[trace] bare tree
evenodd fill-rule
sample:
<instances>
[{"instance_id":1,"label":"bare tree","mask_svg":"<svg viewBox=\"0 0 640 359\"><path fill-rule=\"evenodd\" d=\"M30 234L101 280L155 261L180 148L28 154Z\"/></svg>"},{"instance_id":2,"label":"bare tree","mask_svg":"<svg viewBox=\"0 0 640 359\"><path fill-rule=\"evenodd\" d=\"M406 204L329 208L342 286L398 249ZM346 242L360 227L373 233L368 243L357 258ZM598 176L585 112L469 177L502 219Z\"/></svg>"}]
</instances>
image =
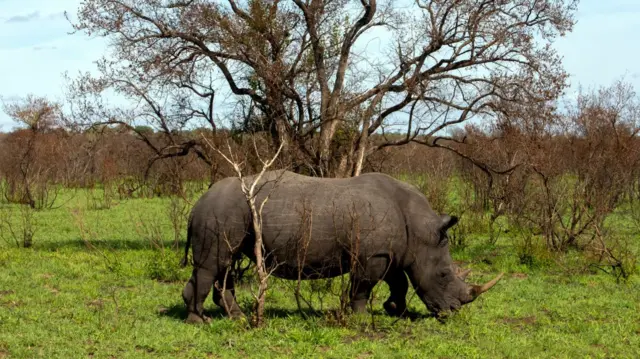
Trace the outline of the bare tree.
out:
<instances>
[{"instance_id":1,"label":"bare tree","mask_svg":"<svg viewBox=\"0 0 640 359\"><path fill-rule=\"evenodd\" d=\"M44 132L52 128L58 124L60 109L60 105L45 98L36 96L32 94L29 94L23 98L19 98L11 100L2 99L4 112L15 121L26 127L33 132Z\"/></svg>"},{"instance_id":2,"label":"bare tree","mask_svg":"<svg viewBox=\"0 0 640 359\"><path fill-rule=\"evenodd\" d=\"M268 269L265 263L265 257L262 230L262 211L269 198L269 194L259 203L256 202L257 195L261 188L260 184L266 171L274 164L280 154L285 142L281 143L277 151L272 158L268 160L264 160L260 158L258 149L254 141L254 148L258 157L262 163L262 167L259 173L248 179L244 173L243 164L234 156L230 145L227 146L229 152L228 156L208 142L204 137L205 141L231 165L232 165L241 183L241 189L245 196L251 212L252 222L252 226L255 238L254 251L258 284L258 292L254 296L254 312L253 325L257 327L261 326L264 322L264 308L269 277L271 273L275 268ZM223 293L226 288L222 288ZM226 301L223 305L227 306ZM225 275L225 284L226 282L226 273Z\"/></svg>"},{"instance_id":3,"label":"bare tree","mask_svg":"<svg viewBox=\"0 0 640 359\"><path fill-rule=\"evenodd\" d=\"M70 94L78 115L76 124L150 122L167 136L165 144L159 148L140 134L141 139L156 150L158 159L194 151L205 161L210 160L200 139L177 140L175 134L199 119L215 132L222 124L213 117L213 105L219 91L233 110L227 113L237 131L265 131L272 136L274 149L286 142L290 146L285 153L296 170L324 176L359 175L367 156L381 148L413 142L442 147L433 137L446 129L474 118L491 120L504 102L526 106L555 99L565 86L565 74L550 41L572 30L577 0L415 0L399 6L393 1L298 0L286 1L131 0L89 0L82 3L73 24L75 31L110 39L110 54L99 61L99 77L84 74L72 83ZM111 91L139 105L115 111L106 104L102 94ZM403 125L405 138L372 142L370 137L397 124ZM377 36L382 45L371 51L369 42ZM413 113L408 122L406 112Z\"/></svg>"}]
</instances>

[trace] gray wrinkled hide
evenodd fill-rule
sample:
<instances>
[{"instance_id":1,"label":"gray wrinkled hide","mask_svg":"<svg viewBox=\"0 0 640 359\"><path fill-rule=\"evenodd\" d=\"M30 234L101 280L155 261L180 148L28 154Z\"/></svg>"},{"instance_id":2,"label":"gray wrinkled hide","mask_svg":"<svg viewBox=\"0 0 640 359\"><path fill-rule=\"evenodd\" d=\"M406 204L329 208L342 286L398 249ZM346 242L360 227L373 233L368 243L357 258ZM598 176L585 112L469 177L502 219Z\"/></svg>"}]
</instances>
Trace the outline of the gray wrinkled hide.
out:
<instances>
[{"instance_id":1,"label":"gray wrinkled hide","mask_svg":"<svg viewBox=\"0 0 640 359\"><path fill-rule=\"evenodd\" d=\"M455 309L470 300L466 284L454 275L445 230L456 222L455 218L437 215L431 208L425 196L412 186L381 173L370 173L351 178L336 179L308 177L285 171L272 171L265 174L260 184L256 204L260 204L268 194L269 198L262 211L264 246L267 266L274 269L273 276L296 280L300 273L303 279L326 278L351 272L352 309L363 312L372 288L380 280L385 280L391 288L391 296L383 306L390 315L399 315L405 310L405 298L408 286L407 276L429 310L436 312L445 309ZM192 318L202 317L202 305L214 282L221 288L226 270L243 254L254 260L253 249L254 241L250 210L237 178L227 178L216 183L198 200L191 213L188 234L193 254L194 268L192 277L184 288L183 297ZM226 281L227 292L223 293L214 287L214 302L222 307L224 296L231 316L242 315L235 301L232 277ZM250 184L254 177L246 177L245 181Z\"/></svg>"}]
</instances>

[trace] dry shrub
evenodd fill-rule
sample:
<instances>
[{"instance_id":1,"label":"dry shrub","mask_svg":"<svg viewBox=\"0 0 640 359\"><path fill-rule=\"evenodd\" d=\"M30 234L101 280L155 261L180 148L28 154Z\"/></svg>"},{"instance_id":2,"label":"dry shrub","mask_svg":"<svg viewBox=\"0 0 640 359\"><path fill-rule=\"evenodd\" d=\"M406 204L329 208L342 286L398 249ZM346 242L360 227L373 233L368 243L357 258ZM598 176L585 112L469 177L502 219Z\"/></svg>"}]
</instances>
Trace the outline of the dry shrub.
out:
<instances>
[{"instance_id":1,"label":"dry shrub","mask_svg":"<svg viewBox=\"0 0 640 359\"><path fill-rule=\"evenodd\" d=\"M62 149L58 144L62 139L58 137L58 133L38 132L30 130L19 130L7 136L0 147L3 155L0 161L0 166L4 179L3 191L2 195L7 202L19 204L26 204L35 209L42 209L51 208L55 205L60 189L56 183L61 176L58 166L58 159L61 153Z\"/></svg>"},{"instance_id":2,"label":"dry shrub","mask_svg":"<svg viewBox=\"0 0 640 359\"><path fill-rule=\"evenodd\" d=\"M4 240L7 243L15 244L19 248L30 248L33 244L36 233L39 229L38 222L35 216L35 210L29 206L23 205L18 206L8 206L5 208L0 208L0 238Z\"/></svg>"},{"instance_id":3,"label":"dry shrub","mask_svg":"<svg viewBox=\"0 0 640 359\"><path fill-rule=\"evenodd\" d=\"M514 231L524 236L524 249L531 247L529 241L541 236L549 250L563 252L570 248L583 249L596 238L606 219L625 199L637 182L630 169L637 168L639 163L637 137L640 106L634 92L622 82L611 87L581 94L575 103L567 105L563 114L550 107L543 107L536 113L521 112L518 108L506 108L504 117L486 131L468 126L462 140L456 140L456 149L476 162L469 161L461 167L462 178L473 186L475 194L476 209L487 212L492 242L496 240L494 225L498 218L506 216Z\"/></svg>"},{"instance_id":4,"label":"dry shrub","mask_svg":"<svg viewBox=\"0 0 640 359\"><path fill-rule=\"evenodd\" d=\"M637 247L631 243L631 241L623 235L610 230L605 227L604 228L596 227L596 232L594 236L594 240L586 246L586 252L591 268L597 269L614 276L617 282L628 280L631 276L637 274L638 268L638 254Z\"/></svg>"},{"instance_id":5,"label":"dry shrub","mask_svg":"<svg viewBox=\"0 0 640 359\"><path fill-rule=\"evenodd\" d=\"M131 219L134 228L140 239L148 243L151 249L160 250L165 249L163 222L160 216L155 215L152 213L147 213L146 215L140 214L132 214Z\"/></svg>"},{"instance_id":6,"label":"dry shrub","mask_svg":"<svg viewBox=\"0 0 640 359\"><path fill-rule=\"evenodd\" d=\"M127 269L123 267L118 253L112 249L103 249L96 245L99 241L99 235L100 227L99 220L95 223L88 223L85 211L83 209L75 207L68 210L73 218L74 223L80 234L80 238L83 242L87 250L94 252L102 258L104 266L108 271L117 275L118 276L123 275Z\"/></svg>"},{"instance_id":7,"label":"dry shrub","mask_svg":"<svg viewBox=\"0 0 640 359\"><path fill-rule=\"evenodd\" d=\"M191 205L184 197L174 197L171 198L165 212L171 224L173 232L173 248L178 251L181 240L186 234L186 227L190 211Z\"/></svg>"},{"instance_id":8,"label":"dry shrub","mask_svg":"<svg viewBox=\"0 0 640 359\"><path fill-rule=\"evenodd\" d=\"M35 209L50 208L54 205L57 195L58 187L54 185L61 178L60 164L65 140L64 131L59 131L56 127L59 121L60 113L59 104L51 102L44 98L29 95L24 98L2 103L4 112L15 121L26 127L15 131L7 136L0 144L0 151L3 155L0 161L0 169L7 184L4 193L5 200L13 203L26 204Z\"/></svg>"},{"instance_id":9,"label":"dry shrub","mask_svg":"<svg viewBox=\"0 0 640 359\"><path fill-rule=\"evenodd\" d=\"M111 208L118 203L115 201L116 194L116 190L115 185L111 182L105 182L100 187L95 184L93 184L87 189L86 194L86 208L93 210L106 210Z\"/></svg>"},{"instance_id":10,"label":"dry shrub","mask_svg":"<svg viewBox=\"0 0 640 359\"><path fill-rule=\"evenodd\" d=\"M148 277L151 279L163 282L175 282L183 279L183 272L177 264L180 260L180 253L174 250L167 248L162 248L153 251L147 258L145 265L145 269Z\"/></svg>"},{"instance_id":11,"label":"dry shrub","mask_svg":"<svg viewBox=\"0 0 640 359\"><path fill-rule=\"evenodd\" d=\"M538 181L536 190L532 191L532 208L528 208L528 213L537 213L536 221L551 249L563 250L569 247L582 245L591 238L602 235L600 231L606 218L621 204L624 195L635 180L630 175L628 170L637 159L622 154L631 154L628 150L634 145L637 126L639 105L630 89L619 83L615 87L603 89L596 93L580 95L575 106L567 115L560 118L558 127L566 135L548 140L545 150L534 163L533 170L537 175Z\"/></svg>"}]
</instances>

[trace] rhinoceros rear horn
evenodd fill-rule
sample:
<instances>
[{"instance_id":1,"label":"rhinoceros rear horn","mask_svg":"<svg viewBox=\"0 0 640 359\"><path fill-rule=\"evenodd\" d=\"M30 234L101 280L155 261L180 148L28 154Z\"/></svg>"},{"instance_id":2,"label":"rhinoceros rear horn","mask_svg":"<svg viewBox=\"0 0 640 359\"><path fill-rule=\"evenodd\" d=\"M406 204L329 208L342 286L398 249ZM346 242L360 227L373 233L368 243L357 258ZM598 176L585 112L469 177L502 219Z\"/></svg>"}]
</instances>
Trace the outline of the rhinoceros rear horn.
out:
<instances>
[{"instance_id":1,"label":"rhinoceros rear horn","mask_svg":"<svg viewBox=\"0 0 640 359\"><path fill-rule=\"evenodd\" d=\"M492 288L502 277L505 273L500 273L500 274L490 281L485 284L481 286L477 285L472 285L471 288L471 294L475 300L478 296Z\"/></svg>"},{"instance_id":2,"label":"rhinoceros rear horn","mask_svg":"<svg viewBox=\"0 0 640 359\"><path fill-rule=\"evenodd\" d=\"M471 269L466 269L468 270L462 270L460 271L456 274L458 278L464 281L468 275L471 271Z\"/></svg>"},{"instance_id":3,"label":"rhinoceros rear horn","mask_svg":"<svg viewBox=\"0 0 640 359\"><path fill-rule=\"evenodd\" d=\"M445 232L456 224L458 223L458 217L455 216L443 215L441 217L441 231Z\"/></svg>"}]
</instances>

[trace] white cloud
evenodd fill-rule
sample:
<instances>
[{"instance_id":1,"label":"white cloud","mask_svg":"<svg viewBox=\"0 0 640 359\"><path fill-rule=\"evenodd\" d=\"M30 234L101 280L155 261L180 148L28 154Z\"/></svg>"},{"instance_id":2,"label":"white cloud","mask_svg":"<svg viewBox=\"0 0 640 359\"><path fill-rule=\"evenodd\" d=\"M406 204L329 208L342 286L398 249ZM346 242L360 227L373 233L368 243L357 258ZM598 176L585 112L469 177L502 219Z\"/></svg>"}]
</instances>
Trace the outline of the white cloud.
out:
<instances>
[{"instance_id":1,"label":"white cloud","mask_svg":"<svg viewBox=\"0 0 640 359\"><path fill-rule=\"evenodd\" d=\"M24 15L15 15L8 18L5 22L6 23L16 23L27 22L35 20L39 18L40 18L40 13L37 11Z\"/></svg>"}]
</instances>

